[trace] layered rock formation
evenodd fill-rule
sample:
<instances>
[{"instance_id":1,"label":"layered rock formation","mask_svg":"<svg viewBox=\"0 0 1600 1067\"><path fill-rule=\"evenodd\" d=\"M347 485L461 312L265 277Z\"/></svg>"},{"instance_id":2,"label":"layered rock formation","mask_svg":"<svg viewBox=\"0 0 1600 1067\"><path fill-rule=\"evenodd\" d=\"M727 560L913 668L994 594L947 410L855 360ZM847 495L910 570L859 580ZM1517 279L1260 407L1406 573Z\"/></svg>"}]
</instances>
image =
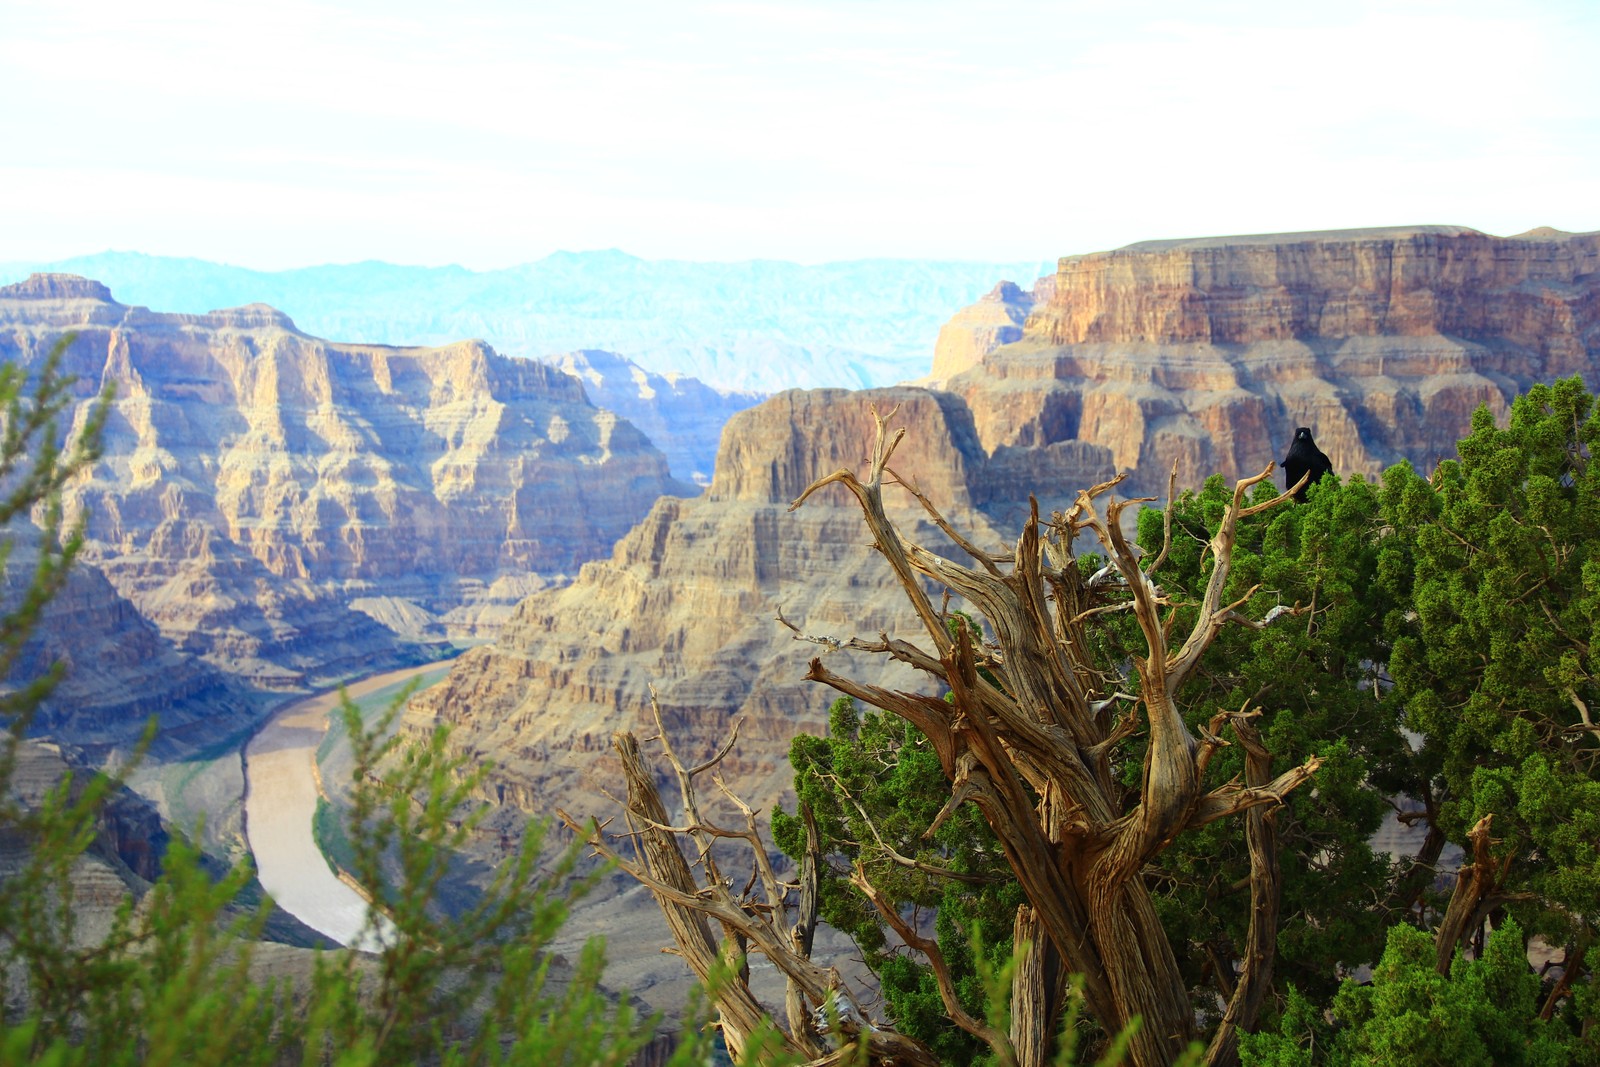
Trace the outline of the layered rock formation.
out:
<instances>
[{"instance_id":1,"label":"layered rock formation","mask_svg":"<svg viewBox=\"0 0 1600 1067\"><path fill-rule=\"evenodd\" d=\"M926 369L926 350L951 309L970 301L1002 276L1028 280L1047 270L1049 264L907 260L864 260L806 265L771 260L719 263L644 259L612 250L555 253L540 260L499 270L475 271L455 266L428 268L369 262L265 272L196 260L111 252L52 264L0 264L0 284L43 269L99 277L126 300L189 313L261 300L288 311L302 327L324 337L383 343L447 344L461 337L483 337L504 354L540 358L582 347L618 351L654 370L689 375L714 386L770 393L790 388L882 386L918 376Z\"/></svg>"},{"instance_id":2,"label":"layered rock formation","mask_svg":"<svg viewBox=\"0 0 1600 1067\"><path fill-rule=\"evenodd\" d=\"M1453 226L1147 242L1110 252L1067 257L1012 344L973 343L977 364L947 383L970 403L985 448L1030 447L1068 442L1099 451L1118 470L1134 474L1132 489L1159 493L1176 458L1180 484L1195 484L1214 470L1235 478L1281 458L1296 425L1310 426L1338 472L1372 474L1403 458L1424 469L1450 455L1480 402L1501 416L1514 396L1536 381L1595 371L1600 352L1600 234L1568 234L1546 229L1504 239ZM993 320L998 310L981 304L955 321Z\"/></svg>"},{"instance_id":3,"label":"layered rock formation","mask_svg":"<svg viewBox=\"0 0 1600 1067\"><path fill-rule=\"evenodd\" d=\"M1010 281L1000 281L996 287L974 304L960 311L942 327L935 343L931 379L940 385L951 377L976 365L993 349L1022 339L1022 327L1035 303L1035 292L1023 290Z\"/></svg>"},{"instance_id":4,"label":"layered rock formation","mask_svg":"<svg viewBox=\"0 0 1600 1067\"><path fill-rule=\"evenodd\" d=\"M59 684L37 711L36 726L41 733L69 738L79 751L96 757L106 749L126 743L153 716L160 716L165 742L180 743L192 736L198 743L242 728L248 723L250 708L228 676L202 659L184 653L92 566L76 566L57 595L46 605L34 636L24 645L13 667L14 678L39 678L59 662L65 669ZM20 604L37 558L32 531L22 531L0 576L0 604L8 613Z\"/></svg>"},{"instance_id":5,"label":"layered rock formation","mask_svg":"<svg viewBox=\"0 0 1600 1067\"><path fill-rule=\"evenodd\" d=\"M544 364L502 358L477 341L430 349L330 344L299 332L287 317L262 304L191 316L121 306L97 283L69 276L38 275L0 290L0 358L33 369L62 336L75 334L65 365L78 379L71 421L79 425L100 388L113 385L117 396L104 435L104 456L71 492L67 511L89 515L84 561L110 585L59 606L76 619L95 615L112 630L135 632L115 619L129 608L165 644L140 659L147 673L178 679L160 666L173 651L257 689L290 689L320 684L397 659L396 634L374 618L405 628L480 634L526 593L608 551L661 494L686 488L671 478L662 455L627 421L589 404L578 381ZM103 679L108 709L118 686L137 692L144 684L137 672ZM173 684L170 703L202 681Z\"/></svg>"},{"instance_id":6,"label":"layered rock formation","mask_svg":"<svg viewBox=\"0 0 1600 1067\"><path fill-rule=\"evenodd\" d=\"M673 477L702 487L709 486L723 426L732 415L759 402L764 394L712 388L698 379L675 373L657 374L616 353L591 348L552 357L548 361L563 371L580 379L590 400L598 406L617 413L641 430L666 457Z\"/></svg>"},{"instance_id":7,"label":"layered rock formation","mask_svg":"<svg viewBox=\"0 0 1600 1067\"><path fill-rule=\"evenodd\" d=\"M980 544L999 545L998 537L973 504L986 461L963 403L947 395L903 387L895 390L789 392L732 417L724 433L713 485L700 499L662 499L605 561L587 564L571 587L535 595L521 604L494 644L464 653L445 683L416 699L409 714L413 730L449 721L455 745L495 761L491 798L543 813L560 804L577 813L603 810L601 790L616 788L609 758L613 730L655 732L649 718L649 687L655 686L674 741L691 757L706 754L743 717L739 746L724 768L755 803L770 803L788 787L787 741L796 731L817 729L824 721L830 693L802 680L809 658L822 652L775 621L779 612L808 634L846 640L904 626L903 594L867 540L855 500L834 486L791 513L786 506L816 478L844 466L861 469L873 437L872 407L900 408L897 421L911 431L894 464L901 476L936 492L949 517ZM891 493L904 508L896 514L926 544L945 542L910 496Z\"/></svg>"}]
</instances>

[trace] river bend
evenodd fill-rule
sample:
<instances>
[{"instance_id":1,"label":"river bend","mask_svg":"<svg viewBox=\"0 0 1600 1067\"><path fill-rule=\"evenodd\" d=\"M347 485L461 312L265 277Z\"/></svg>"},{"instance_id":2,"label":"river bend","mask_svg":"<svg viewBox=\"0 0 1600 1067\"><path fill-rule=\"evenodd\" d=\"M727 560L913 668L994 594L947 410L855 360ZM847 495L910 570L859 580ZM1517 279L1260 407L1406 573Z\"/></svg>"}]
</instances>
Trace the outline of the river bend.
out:
<instances>
[{"instance_id":1,"label":"river bend","mask_svg":"<svg viewBox=\"0 0 1600 1067\"><path fill-rule=\"evenodd\" d=\"M328 714L339 705L339 693L335 690L292 703L277 711L245 747L246 817L247 838L261 884L283 910L342 945L369 950L382 947L370 932L363 936L369 902L350 885L339 879L315 842L313 823L319 792L314 754L327 732ZM441 662L369 676L345 687L354 700L441 666Z\"/></svg>"}]
</instances>

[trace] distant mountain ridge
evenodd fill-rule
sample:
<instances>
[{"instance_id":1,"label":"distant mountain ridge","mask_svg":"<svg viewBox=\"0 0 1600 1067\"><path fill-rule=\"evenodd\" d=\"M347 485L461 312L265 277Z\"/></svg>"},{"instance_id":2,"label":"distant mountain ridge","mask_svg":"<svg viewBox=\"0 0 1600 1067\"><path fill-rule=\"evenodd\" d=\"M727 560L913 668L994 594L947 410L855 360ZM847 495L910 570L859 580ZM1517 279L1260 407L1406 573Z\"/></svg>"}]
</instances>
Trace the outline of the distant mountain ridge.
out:
<instances>
[{"instance_id":1,"label":"distant mountain ridge","mask_svg":"<svg viewBox=\"0 0 1600 1067\"><path fill-rule=\"evenodd\" d=\"M642 259L615 250L554 255L501 270L475 271L460 267L410 267L377 262L259 271L200 260L111 252L56 261L0 263L0 285L24 279L34 271L65 272L101 280L125 303L194 314L261 301L281 310L310 334L346 342L437 346L479 337L504 354L539 358L587 348L616 351L654 372L690 375L720 389L772 392L794 387L870 388L924 375L936 336L953 309L969 304L1005 277L1026 286L1054 270L1053 261L1006 263L899 260L867 260L811 265L765 260L719 263Z\"/></svg>"}]
</instances>

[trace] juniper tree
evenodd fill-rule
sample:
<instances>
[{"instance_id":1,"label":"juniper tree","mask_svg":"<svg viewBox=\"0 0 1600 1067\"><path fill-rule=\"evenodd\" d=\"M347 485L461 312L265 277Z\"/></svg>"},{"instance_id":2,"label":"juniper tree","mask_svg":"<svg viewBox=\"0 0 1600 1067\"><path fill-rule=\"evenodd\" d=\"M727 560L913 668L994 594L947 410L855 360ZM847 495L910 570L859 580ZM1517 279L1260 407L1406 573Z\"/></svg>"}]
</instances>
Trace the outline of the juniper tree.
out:
<instances>
[{"instance_id":1,"label":"juniper tree","mask_svg":"<svg viewBox=\"0 0 1600 1067\"><path fill-rule=\"evenodd\" d=\"M1384 475L1383 516L1392 533L1381 545L1380 575L1395 605L1386 622L1394 648L1390 669L1408 728L1420 736L1421 793L1434 837L1467 845L1473 828L1483 825L1489 852L1461 882L1439 945L1440 970L1446 969L1458 940L1481 941L1486 918L1505 911L1564 951L1566 984L1543 1009L1548 1016L1573 981L1593 980L1583 963L1600 921L1600 736L1600 647L1595 644L1595 624L1600 615L1600 467L1592 455L1600 433L1600 413L1579 378L1534 387L1515 401L1503 428L1481 407L1455 459L1444 462L1428 481L1403 464Z\"/></svg>"}]
</instances>

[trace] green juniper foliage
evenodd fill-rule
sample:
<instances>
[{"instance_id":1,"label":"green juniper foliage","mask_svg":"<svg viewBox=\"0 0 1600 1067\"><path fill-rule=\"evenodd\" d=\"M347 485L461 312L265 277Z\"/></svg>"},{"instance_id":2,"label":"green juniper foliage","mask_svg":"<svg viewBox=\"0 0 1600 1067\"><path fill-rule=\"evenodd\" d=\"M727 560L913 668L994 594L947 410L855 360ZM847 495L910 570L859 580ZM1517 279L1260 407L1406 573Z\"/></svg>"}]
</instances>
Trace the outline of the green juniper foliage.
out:
<instances>
[{"instance_id":1,"label":"green juniper foliage","mask_svg":"<svg viewBox=\"0 0 1600 1067\"><path fill-rule=\"evenodd\" d=\"M1520 897L1506 903L1528 931L1584 954L1600 918L1600 648L1593 640L1600 609L1600 467L1591 458L1600 430L1600 413L1578 378L1535 387L1514 403L1507 428L1498 428L1485 408L1475 413L1472 433L1459 444L1460 459L1442 463L1431 486L1403 464L1385 474L1383 514L1396 535L1384 541L1381 575L1399 607L1386 624L1395 646L1391 669L1408 727L1426 739L1419 755L1440 827L1458 843L1481 817L1492 812L1496 857L1511 860L1504 890Z\"/></svg>"},{"instance_id":2,"label":"green juniper foliage","mask_svg":"<svg viewBox=\"0 0 1600 1067\"><path fill-rule=\"evenodd\" d=\"M1568 1028L1539 1019L1540 981L1529 969L1521 929L1513 921L1489 935L1481 959L1458 953L1447 977L1438 973L1433 936L1402 924L1389 929L1386 949L1368 984L1346 983L1333 999L1330 1018L1295 991L1278 1029L1242 1037L1241 1062L1247 1067L1311 1067L1314 1063L1340 1067L1390 1067L1394 1065L1447 1065L1451 1067L1558 1067L1595 1061Z\"/></svg>"},{"instance_id":3,"label":"green juniper foliage","mask_svg":"<svg viewBox=\"0 0 1600 1067\"><path fill-rule=\"evenodd\" d=\"M1011 958L1014 911L1023 900L993 836L974 806L962 805L929 840L923 838L949 794L949 786L928 741L915 728L893 716L874 711L862 715L850 698L839 698L830 708L828 737L798 736L790 747L799 804L812 811L826 858L819 885L820 918L854 938L881 982L883 995L899 1031L926 1042L946 1062L981 1062L986 1048L950 1021L929 968L890 947L883 921L863 896L848 884L849 867L859 859L888 898L905 902L916 922L924 915L934 922L938 942L956 979L962 1003L974 1017L984 1018L988 1005L979 964L998 968ZM803 819L778 809L773 814L773 836L781 851L798 861L807 846ZM895 861L878 844L879 836L900 855L924 865L920 870Z\"/></svg>"},{"instance_id":4,"label":"green juniper foliage","mask_svg":"<svg viewBox=\"0 0 1600 1067\"><path fill-rule=\"evenodd\" d=\"M1255 1042L1252 1063L1600 1063L1595 926L1600 907L1600 650L1592 638L1600 605L1600 468L1591 463L1600 413L1578 378L1535 388L1516 401L1505 429L1480 409L1459 454L1427 481L1403 463L1378 480L1324 478L1299 506L1272 509L1241 523L1226 600L1249 596L1239 614L1270 625L1226 627L1181 696L1198 733L1215 712L1257 707L1259 735L1276 775L1316 755L1323 762L1313 781L1274 810L1280 890L1274 1002L1261 1018L1267 1034L1293 1035L1292 1045ZM928 1042L947 1063L975 1059L981 1048L947 1018L928 967L890 945L874 912L848 884L847 869L858 861L908 916L935 930L968 1012L984 1012L984 977L1007 960L1018 893L992 835L972 805L960 806L928 834L951 788L923 737L895 717L834 703L827 738L799 736L790 750L799 802L815 816L833 869L823 882L823 917L855 937L880 978L896 1026ZM1144 872L1201 1016L1217 1017L1249 926L1251 864L1241 823L1224 819L1178 837ZM1433 885L1438 850L1492 813L1498 877L1483 910L1491 924L1542 936L1572 977L1533 974L1520 954L1521 934L1469 923L1466 952L1448 978L1436 973L1430 934L1446 904ZM1207 542L1232 494L1216 477L1174 503L1170 549L1152 578L1175 605L1194 604L1212 571ZM1422 863L1398 862L1368 844L1394 802L1408 802L1428 836ZM1101 663L1129 662L1143 649L1134 619L1120 615L1089 631ZM1486 1040L1487 1026L1522 1036L1486 1061L1448 1051ZM1165 515L1152 509L1140 516L1139 541L1151 560L1166 541ZM1243 774L1243 751L1236 745L1220 748L1206 771L1215 784ZM1116 756L1123 782L1136 791L1144 752L1136 733ZM792 858L804 851L803 822L778 812L774 837ZM1407 1012L1426 1018L1430 1044L1413 1034L1417 1060L1400 1053ZM1341 976L1381 958L1372 990L1340 984ZM1343 1036L1344 1059L1330 1060L1335 1030ZM1076 563L1087 576L1103 561L1084 555ZM1427 1011L1405 999L1430 988ZM1269 500L1276 490L1261 484L1253 502ZM1493 1013L1467 1007L1489 997ZM1175 631L1193 618L1180 606Z\"/></svg>"}]
</instances>

